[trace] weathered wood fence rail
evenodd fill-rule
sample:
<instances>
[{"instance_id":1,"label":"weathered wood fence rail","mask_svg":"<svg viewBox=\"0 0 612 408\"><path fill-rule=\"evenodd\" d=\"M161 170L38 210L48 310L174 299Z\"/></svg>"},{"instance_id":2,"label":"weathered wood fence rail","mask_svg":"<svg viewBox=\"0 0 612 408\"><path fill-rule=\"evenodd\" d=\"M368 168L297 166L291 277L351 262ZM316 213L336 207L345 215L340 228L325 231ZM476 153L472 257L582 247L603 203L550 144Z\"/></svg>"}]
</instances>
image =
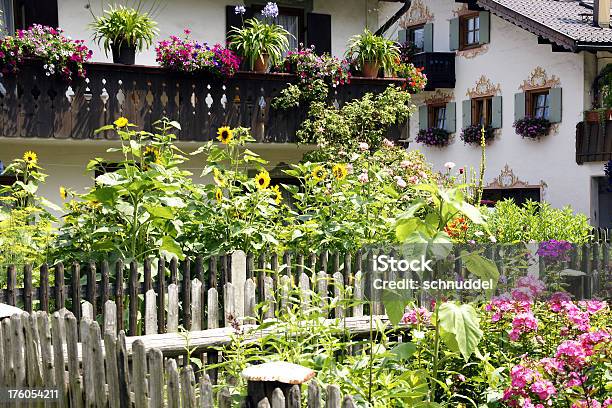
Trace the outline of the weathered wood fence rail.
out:
<instances>
[{"instance_id":1,"label":"weathered wood fence rail","mask_svg":"<svg viewBox=\"0 0 612 408\"><path fill-rule=\"evenodd\" d=\"M30 265L18 270L14 265L6 268L6 287L0 289L0 302L20 307L29 312L39 310L52 313L67 307L79 321L82 316L81 306L85 301L91 304L91 318L107 325L114 318L115 333L124 329L129 336L155 333L176 332L180 326L187 330L211 329L228 325L236 318L252 316L257 304L267 302L270 306L264 317L272 317L282 302L278 289L285 287L286 291L311 289L328 303L335 299L344 299L345 303L336 301L338 306L330 309L330 317L360 316L365 313L382 314L382 306L370 290L371 273L360 273L370 269L373 258L372 252L306 254L263 254L257 257L239 251L231 255L166 262L162 260L125 264L119 261L112 265L108 262L65 265L60 263L51 267L43 265L35 272ZM584 276L573 279L571 290L577 297L610 296L612 289L612 271L610 243L603 241L575 247L566 267L584 272ZM460 276L469 276L464 266L459 259L454 265L454 273ZM488 252L503 270L503 263L494 246ZM540 257L540 270L545 269L544 261Z\"/></svg>"},{"instance_id":2,"label":"weathered wood fence rail","mask_svg":"<svg viewBox=\"0 0 612 408\"><path fill-rule=\"evenodd\" d=\"M57 389L57 397L47 401L46 406L73 407L149 408L176 407L229 408L236 405L226 388L213 392L212 382L206 372L194 372L193 366L179 360L164 357L159 348L147 348L141 339L131 342L131 354L127 350L125 334L122 330L117 337L111 330L103 333L97 322L84 318L79 324L74 315L55 313L52 317L44 312L18 314L2 321L0 333L0 387L40 389ZM289 408L302 407L301 397L302 389L299 385L294 385L286 396L280 391L275 391L270 400L262 400L256 407ZM328 408L349 408L355 406L352 397L347 396L342 400L339 387L331 385L326 388L324 406ZM311 381L308 387L307 408L321 408L322 393L316 382ZM16 402L8 406L27 406L22 402ZM79 333L83 341L78 344ZM82 360L77 353L82 350ZM246 403L247 407L255 405Z\"/></svg>"}]
</instances>

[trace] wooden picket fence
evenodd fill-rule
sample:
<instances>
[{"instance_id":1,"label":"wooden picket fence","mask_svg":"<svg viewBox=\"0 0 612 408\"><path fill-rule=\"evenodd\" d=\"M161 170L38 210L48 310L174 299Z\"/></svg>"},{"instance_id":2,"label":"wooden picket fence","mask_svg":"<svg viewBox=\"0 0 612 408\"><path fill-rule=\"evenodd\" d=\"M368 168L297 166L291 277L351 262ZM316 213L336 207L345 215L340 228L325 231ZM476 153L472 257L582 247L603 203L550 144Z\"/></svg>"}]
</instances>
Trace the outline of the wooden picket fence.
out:
<instances>
[{"instance_id":1,"label":"wooden picket fence","mask_svg":"<svg viewBox=\"0 0 612 408\"><path fill-rule=\"evenodd\" d=\"M226 387L213 393L213 383L206 372L194 372L193 366L185 360L166 358L159 348L147 348L142 340L133 338L128 351L125 334L122 330L117 336L109 331L102 333L99 323L85 318L80 322L68 311L50 316L44 312L17 314L2 320L0 334L0 388L57 389L57 398L47 401L47 406L72 407L149 408L176 407L229 408L236 405ZM333 385L327 386L322 406L322 393L314 379L308 385L307 408L351 408L355 406L351 396L342 398L338 387ZM302 408L301 398L302 388L295 384L286 396L280 389L274 391L270 401L265 399L255 404L246 397L242 406L282 408ZM22 401L7 406L25 406Z\"/></svg>"},{"instance_id":2,"label":"wooden picket fence","mask_svg":"<svg viewBox=\"0 0 612 408\"><path fill-rule=\"evenodd\" d=\"M306 254L263 254L257 257L238 251L230 255L217 256L206 259L199 257L182 261L147 260L141 265L133 261L127 265L118 260L113 266L107 261L85 264L73 263L69 268L60 263L53 266L42 265L39 270L38 282L35 288L32 267L26 264L19 280L24 284L19 286L16 266L8 266L6 288L0 288L0 302L20 307L29 312L40 310L51 313L65 308L71 311L78 321L82 318L82 303L90 303L89 317L101 323L114 326L116 333L124 329L129 336L157 333L176 332L180 326L187 330L209 329L226 326L236 319L254 315L255 305L265 302L269 307L264 317L271 317L282 305L282 288L312 290L321 297L330 301L341 296L348 296L360 305L348 308L339 302L339 306L329 310L329 317L360 316L364 314L382 314L382 304L370 290L371 274L360 272L369 270L373 257L372 252ZM568 268L583 271L586 275L573 279L571 289L577 297L610 296L612 292L612 271L610 243L603 241L575 247L567 264ZM454 263L454 273L459 276L469 276L461 260ZM489 252L492 260L499 261L493 245ZM540 271L546 267L540 258Z\"/></svg>"}]
</instances>

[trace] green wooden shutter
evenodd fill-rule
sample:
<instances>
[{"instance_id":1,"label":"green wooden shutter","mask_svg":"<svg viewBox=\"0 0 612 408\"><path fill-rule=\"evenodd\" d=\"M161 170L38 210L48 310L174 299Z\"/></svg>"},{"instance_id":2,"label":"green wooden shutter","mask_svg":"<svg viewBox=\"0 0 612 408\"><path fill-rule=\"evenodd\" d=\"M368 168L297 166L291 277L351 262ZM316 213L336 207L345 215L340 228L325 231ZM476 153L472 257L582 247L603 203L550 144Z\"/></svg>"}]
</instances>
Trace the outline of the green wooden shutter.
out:
<instances>
[{"instance_id":1,"label":"green wooden shutter","mask_svg":"<svg viewBox=\"0 0 612 408\"><path fill-rule=\"evenodd\" d=\"M445 120L446 126L445 130L450 133L455 133L456 131L456 103L452 102L450 102L446 104L446 112L445 110L446 115Z\"/></svg>"},{"instance_id":2,"label":"green wooden shutter","mask_svg":"<svg viewBox=\"0 0 612 408\"><path fill-rule=\"evenodd\" d=\"M408 41L408 30L402 29L398 31L398 42L400 43L404 43Z\"/></svg>"},{"instance_id":3,"label":"green wooden shutter","mask_svg":"<svg viewBox=\"0 0 612 408\"><path fill-rule=\"evenodd\" d=\"M492 98L492 117L491 124L492 128L496 129L500 129L502 126L502 96L496 96Z\"/></svg>"},{"instance_id":4,"label":"green wooden shutter","mask_svg":"<svg viewBox=\"0 0 612 408\"><path fill-rule=\"evenodd\" d=\"M562 88L551 88L549 92L549 99L550 97L549 105L550 109L549 114L549 121L552 123L558 123L562 121Z\"/></svg>"},{"instance_id":5,"label":"green wooden shutter","mask_svg":"<svg viewBox=\"0 0 612 408\"><path fill-rule=\"evenodd\" d=\"M472 111L471 100L464 100L462 103L462 126L464 129L471 125L472 123Z\"/></svg>"},{"instance_id":6,"label":"green wooden shutter","mask_svg":"<svg viewBox=\"0 0 612 408\"><path fill-rule=\"evenodd\" d=\"M424 26L424 52L433 52L434 50L434 34L433 27L434 27L433 23L429 23Z\"/></svg>"},{"instance_id":7,"label":"green wooden shutter","mask_svg":"<svg viewBox=\"0 0 612 408\"><path fill-rule=\"evenodd\" d=\"M460 34L459 25L459 18L455 18L450 20L450 34L449 32L450 39L449 48L452 52L459 49L459 38Z\"/></svg>"},{"instance_id":8,"label":"green wooden shutter","mask_svg":"<svg viewBox=\"0 0 612 408\"><path fill-rule=\"evenodd\" d=\"M490 42L490 28L491 24L490 19L490 12L486 11L481 11L479 14L479 28L480 26L479 33L480 39L479 44L486 44Z\"/></svg>"},{"instance_id":9,"label":"green wooden shutter","mask_svg":"<svg viewBox=\"0 0 612 408\"><path fill-rule=\"evenodd\" d=\"M515 121L520 120L525 118L526 114L526 94L524 93L518 93L514 95L514 119Z\"/></svg>"},{"instance_id":10,"label":"green wooden shutter","mask_svg":"<svg viewBox=\"0 0 612 408\"><path fill-rule=\"evenodd\" d=\"M428 127L428 107L427 105L423 105L419 107L419 130L426 130Z\"/></svg>"}]
</instances>

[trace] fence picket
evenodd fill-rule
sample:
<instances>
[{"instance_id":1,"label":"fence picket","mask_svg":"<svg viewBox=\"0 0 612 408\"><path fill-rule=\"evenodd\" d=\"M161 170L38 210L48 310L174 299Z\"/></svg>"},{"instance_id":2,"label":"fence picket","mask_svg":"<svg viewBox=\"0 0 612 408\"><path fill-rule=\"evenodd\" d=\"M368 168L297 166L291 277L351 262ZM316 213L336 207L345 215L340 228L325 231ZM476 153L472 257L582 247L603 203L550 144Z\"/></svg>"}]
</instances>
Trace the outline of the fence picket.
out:
<instances>
[{"instance_id":1,"label":"fence picket","mask_svg":"<svg viewBox=\"0 0 612 408\"><path fill-rule=\"evenodd\" d=\"M129 321L129 335L134 336L138 335L138 322L139 300L139 292L138 288L139 284L138 266L135 260L130 263L130 269L128 285L129 307L129 313L128 317Z\"/></svg>"},{"instance_id":2,"label":"fence picket","mask_svg":"<svg viewBox=\"0 0 612 408\"><path fill-rule=\"evenodd\" d=\"M231 396L228 389L224 388L219 392L218 397L218 408L231 408Z\"/></svg>"},{"instance_id":3,"label":"fence picket","mask_svg":"<svg viewBox=\"0 0 612 408\"><path fill-rule=\"evenodd\" d=\"M108 383L108 401L110 408L120 408L121 406L120 400L119 377L119 373L117 363L116 335L114 331L105 331L104 335L105 355L104 354Z\"/></svg>"},{"instance_id":4,"label":"fence picket","mask_svg":"<svg viewBox=\"0 0 612 408\"><path fill-rule=\"evenodd\" d=\"M282 391L278 388L277 388L273 391L271 399L271 408L286 408L285 396L284 395Z\"/></svg>"},{"instance_id":5,"label":"fence picket","mask_svg":"<svg viewBox=\"0 0 612 408\"><path fill-rule=\"evenodd\" d=\"M310 279L306 273L301 273L299 277L299 287L300 291L301 303L303 311L307 311L310 306L311 291L310 284Z\"/></svg>"},{"instance_id":6,"label":"fence picket","mask_svg":"<svg viewBox=\"0 0 612 408\"><path fill-rule=\"evenodd\" d=\"M64 266L62 262L59 262L55 267L55 304L56 310L60 310L65 308L65 298L66 300L65 291L64 270Z\"/></svg>"},{"instance_id":7,"label":"fence picket","mask_svg":"<svg viewBox=\"0 0 612 408\"><path fill-rule=\"evenodd\" d=\"M326 408L340 408L341 400L341 396L339 386L331 384L333 385L328 385L327 389L325 405Z\"/></svg>"},{"instance_id":8,"label":"fence picket","mask_svg":"<svg viewBox=\"0 0 612 408\"><path fill-rule=\"evenodd\" d=\"M2 346L4 353L4 359L3 363L4 369L3 373L4 381L4 385L8 387L15 385L14 370L13 354L12 341L12 329L10 319L4 319L1 324L2 334L3 339Z\"/></svg>"},{"instance_id":9,"label":"fence picket","mask_svg":"<svg viewBox=\"0 0 612 408\"><path fill-rule=\"evenodd\" d=\"M191 284L191 305L183 307L191 307L191 331L198 331L202 329L202 285L201 281L196 277Z\"/></svg>"},{"instance_id":10,"label":"fence picket","mask_svg":"<svg viewBox=\"0 0 612 408\"><path fill-rule=\"evenodd\" d=\"M75 261L72 266L72 285L71 289L72 295L72 311L77 321L81 321L81 297L80 274L80 265Z\"/></svg>"},{"instance_id":11,"label":"fence picket","mask_svg":"<svg viewBox=\"0 0 612 408\"><path fill-rule=\"evenodd\" d=\"M182 279L182 293L183 297L182 301L183 323L183 327L187 330L191 330L192 320L192 310L190 306L191 304L191 265L190 261L187 257L183 262Z\"/></svg>"},{"instance_id":12,"label":"fence picket","mask_svg":"<svg viewBox=\"0 0 612 408\"><path fill-rule=\"evenodd\" d=\"M253 278L249 278L245 281L244 298L244 303L245 301L244 309L245 323L255 322L256 295L256 285Z\"/></svg>"},{"instance_id":13,"label":"fence picket","mask_svg":"<svg viewBox=\"0 0 612 408\"><path fill-rule=\"evenodd\" d=\"M207 309L208 315L207 324L207 328L210 329L219 328L219 321L218 298L218 293L215 287L208 289L208 302Z\"/></svg>"},{"instance_id":14,"label":"fence picket","mask_svg":"<svg viewBox=\"0 0 612 408\"><path fill-rule=\"evenodd\" d=\"M176 361L172 359L168 359L165 364L166 368L167 382L167 408L179 408L180 404L179 376L177 369Z\"/></svg>"},{"instance_id":15,"label":"fence picket","mask_svg":"<svg viewBox=\"0 0 612 408\"><path fill-rule=\"evenodd\" d=\"M146 352L144 344L141 340L136 340L132 345L132 379L134 394L135 408L146 408L147 404L146 373L147 375Z\"/></svg>"},{"instance_id":16,"label":"fence picket","mask_svg":"<svg viewBox=\"0 0 612 408\"><path fill-rule=\"evenodd\" d=\"M14 265L9 265L7 269L7 303L12 306L16 306L17 302L17 290L16 285L17 287L16 269Z\"/></svg>"},{"instance_id":17,"label":"fence picket","mask_svg":"<svg viewBox=\"0 0 612 408\"><path fill-rule=\"evenodd\" d=\"M47 264L43 264L40 268L40 273L39 296L39 301L40 299L39 310L47 312L49 311L49 273Z\"/></svg>"},{"instance_id":18,"label":"fence picket","mask_svg":"<svg viewBox=\"0 0 612 408\"><path fill-rule=\"evenodd\" d=\"M299 385L293 385L290 390L289 393L287 403L287 408L301 408L301 390Z\"/></svg>"},{"instance_id":19,"label":"fence picket","mask_svg":"<svg viewBox=\"0 0 612 408\"><path fill-rule=\"evenodd\" d=\"M88 263L87 278L87 300L91 303L93 311L92 319L95 317L97 309L96 306L97 306L96 302L97 298L97 287L96 276L97 274L96 265L94 261Z\"/></svg>"},{"instance_id":20,"label":"fence picket","mask_svg":"<svg viewBox=\"0 0 612 408\"><path fill-rule=\"evenodd\" d=\"M200 380L200 408L214 408L212 384L208 375L205 373Z\"/></svg>"},{"instance_id":21,"label":"fence picket","mask_svg":"<svg viewBox=\"0 0 612 408\"><path fill-rule=\"evenodd\" d=\"M180 374L181 392L182 408L196 408L195 382L195 378L192 366L188 365L183 368Z\"/></svg>"},{"instance_id":22,"label":"fence picket","mask_svg":"<svg viewBox=\"0 0 612 408\"><path fill-rule=\"evenodd\" d=\"M92 370L92 378L95 384L93 384L95 395L95 407L107 407L107 396L105 384L107 384L105 372L104 352L102 348L101 334L99 324L95 321L90 324L90 332L89 336L91 349L91 362L93 366ZM100 386L101 383L104 386Z\"/></svg>"},{"instance_id":23,"label":"fence picket","mask_svg":"<svg viewBox=\"0 0 612 408\"><path fill-rule=\"evenodd\" d=\"M57 312L52 315L51 325L53 348L53 363L54 373L59 395L59 405L61 408L68 407L65 371L64 346L66 343L65 319Z\"/></svg>"},{"instance_id":24,"label":"fence picket","mask_svg":"<svg viewBox=\"0 0 612 408\"><path fill-rule=\"evenodd\" d=\"M179 306L179 291L178 287L174 282L168 286L168 305L167 328L167 332L171 333L178 331Z\"/></svg>"},{"instance_id":25,"label":"fence picket","mask_svg":"<svg viewBox=\"0 0 612 408\"><path fill-rule=\"evenodd\" d=\"M69 405L72 407L79 408L83 407L82 392L82 380L79 369L78 343L77 320L73 314L68 314L65 321L66 335L67 359L68 366L69 392L71 398L71 402Z\"/></svg>"},{"instance_id":26,"label":"fence picket","mask_svg":"<svg viewBox=\"0 0 612 408\"><path fill-rule=\"evenodd\" d=\"M41 364L43 381L42 385L46 387L52 387L56 386L55 375L53 364L52 340L51 327L49 316L46 312L41 311L35 314L37 322L38 332L40 342Z\"/></svg>"},{"instance_id":27,"label":"fence picket","mask_svg":"<svg viewBox=\"0 0 612 408\"><path fill-rule=\"evenodd\" d=\"M118 260L116 263L116 270L115 293L116 314L117 318L117 332L121 332L124 328L124 313L123 315L124 308L123 303L124 289L123 285L124 273L124 265L122 260Z\"/></svg>"},{"instance_id":28,"label":"fence picket","mask_svg":"<svg viewBox=\"0 0 612 408\"><path fill-rule=\"evenodd\" d=\"M117 333L117 308L115 303L108 299L104 305L104 332L110 332L114 335L118 334Z\"/></svg>"},{"instance_id":29,"label":"fence picket","mask_svg":"<svg viewBox=\"0 0 612 408\"><path fill-rule=\"evenodd\" d=\"M157 310L156 295L155 290L151 289L146 292L145 297L145 335L156 334L158 329L157 318Z\"/></svg>"},{"instance_id":30,"label":"fence picket","mask_svg":"<svg viewBox=\"0 0 612 408\"><path fill-rule=\"evenodd\" d=\"M333 280L334 302L336 305L334 310L335 318L345 318L344 299L344 279L343 274L339 272L335 272L333 275ZM338 258L337 256L333 259L337 260Z\"/></svg>"},{"instance_id":31,"label":"fence picket","mask_svg":"<svg viewBox=\"0 0 612 408\"><path fill-rule=\"evenodd\" d=\"M320 389L318 384L314 381L309 381L308 385L307 404L308 408L320 408Z\"/></svg>"},{"instance_id":32,"label":"fence picket","mask_svg":"<svg viewBox=\"0 0 612 408\"><path fill-rule=\"evenodd\" d=\"M119 390L119 400L121 408L128 408L132 406L130 391L130 375L128 361L128 357L126 345L125 332L121 329L116 341L116 354L118 374Z\"/></svg>"},{"instance_id":33,"label":"fence picket","mask_svg":"<svg viewBox=\"0 0 612 408\"><path fill-rule=\"evenodd\" d=\"M149 376L150 380L149 384L150 406L152 408L164 408L164 381L163 360L163 356L160 350L156 349L152 349L148 351L149 363Z\"/></svg>"},{"instance_id":34,"label":"fence picket","mask_svg":"<svg viewBox=\"0 0 612 408\"><path fill-rule=\"evenodd\" d=\"M274 318L275 314L275 303L274 282L271 276L264 276L264 300L268 307L263 317L267 319Z\"/></svg>"},{"instance_id":35,"label":"fence picket","mask_svg":"<svg viewBox=\"0 0 612 408\"><path fill-rule=\"evenodd\" d=\"M225 327L229 327L236 318L235 303L235 286L230 282L225 284L223 300L224 300L224 323Z\"/></svg>"},{"instance_id":36,"label":"fence picket","mask_svg":"<svg viewBox=\"0 0 612 408\"><path fill-rule=\"evenodd\" d=\"M25 347L26 375L27 385L31 388L36 388L42 386L42 378L40 352L40 344L37 325L37 318L32 314L23 313L21 321L24 329L25 339Z\"/></svg>"},{"instance_id":37,"label":"fence picket","mask_svg":"<svg viewBox=\"0 0 612 408\"><path fill-rule=\"evenodd\" d=\"M101 303L104 308L110 299L110 288L109 269L109 265L107 260L103 260L101 264L101 291L102 289L101 298ZM106 319L106 309L104 309L104 316Z\"/></svg>"},{"instance_id":38,"label":"fence picket","mask_svg":"<svg viewBox=\"0 0 612 408\"><path fill-rule=\"evenodd\" d=\"M158 302L157 311L158 315L157 319L158 323L158 333L166 333L165 310L166 299L165 276L165 260L161 256L158 262L157 287L157 298Z\"/></svg>"}]
</instances>

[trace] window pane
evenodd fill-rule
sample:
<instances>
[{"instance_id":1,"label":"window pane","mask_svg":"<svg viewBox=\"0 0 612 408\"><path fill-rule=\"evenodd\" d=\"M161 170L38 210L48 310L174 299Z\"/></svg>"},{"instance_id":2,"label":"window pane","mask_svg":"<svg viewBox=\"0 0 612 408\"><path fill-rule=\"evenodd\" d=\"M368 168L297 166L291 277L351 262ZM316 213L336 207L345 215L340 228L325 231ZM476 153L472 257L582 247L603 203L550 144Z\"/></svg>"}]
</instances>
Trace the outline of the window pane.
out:
<instances>
[{"instance_id":1,"label":"window pane","mask_svg":"<svg viewBox=\"0 0 612 408\"><path fill-rule=\"evenodd\" d=\"M442 129L446 128L445 127L445 119L446 109L445 107L441 107L437 109L437 114L436 127Z\"/></svg>"},{"instance_id":2,"label":"window pane","mask_svg":"<svg viewBox=\"0 0 612 408\"><path fill-rule=\"evenodd\" d=\"M478 30L474 32L474 43L478 43L480 41L479 36L479 30Z\"/></svg>"},{"instance_id":3,"label":"window pane","mask_svg":"<svg viewBox=\"0 0 612 408\"><path fill-rule=\"evenodd\" d=\"M473 44L475 42L474 39L474 33L473 31L469 31L467 34L467 43L469 44Z\"/></svg>"},{"instance_id":4,"label":"window pane","mask_svg":"<svg viewBox=\"0 0 612 408\"><path fill-rule=\"evenodd\" d=\"M475 25L475 21L472 17L471 19L468 19L468 30L470 31L474 30Z\"/></svg>"},{"instance_id":5,"label":"window pane","mask_svg":"<svg viewBox=\"0 0 612 408\"><path fill-rule=\"evenodd\" d=\"M412 32L412 41L416 48L420 49L421 51L424 47L424 28L417 28L419 29L414 29Z\"/></svg>"},{"instance_id":6,"label":"window pane","mask_svg":"<svg viewBox=\"0 0 612 408\"><path fill-rule=\"evenodd\" d=\"M474 23L475 29L479 29L479 17L477 17L474 19Z\"/></svg>"}]
</instances>

